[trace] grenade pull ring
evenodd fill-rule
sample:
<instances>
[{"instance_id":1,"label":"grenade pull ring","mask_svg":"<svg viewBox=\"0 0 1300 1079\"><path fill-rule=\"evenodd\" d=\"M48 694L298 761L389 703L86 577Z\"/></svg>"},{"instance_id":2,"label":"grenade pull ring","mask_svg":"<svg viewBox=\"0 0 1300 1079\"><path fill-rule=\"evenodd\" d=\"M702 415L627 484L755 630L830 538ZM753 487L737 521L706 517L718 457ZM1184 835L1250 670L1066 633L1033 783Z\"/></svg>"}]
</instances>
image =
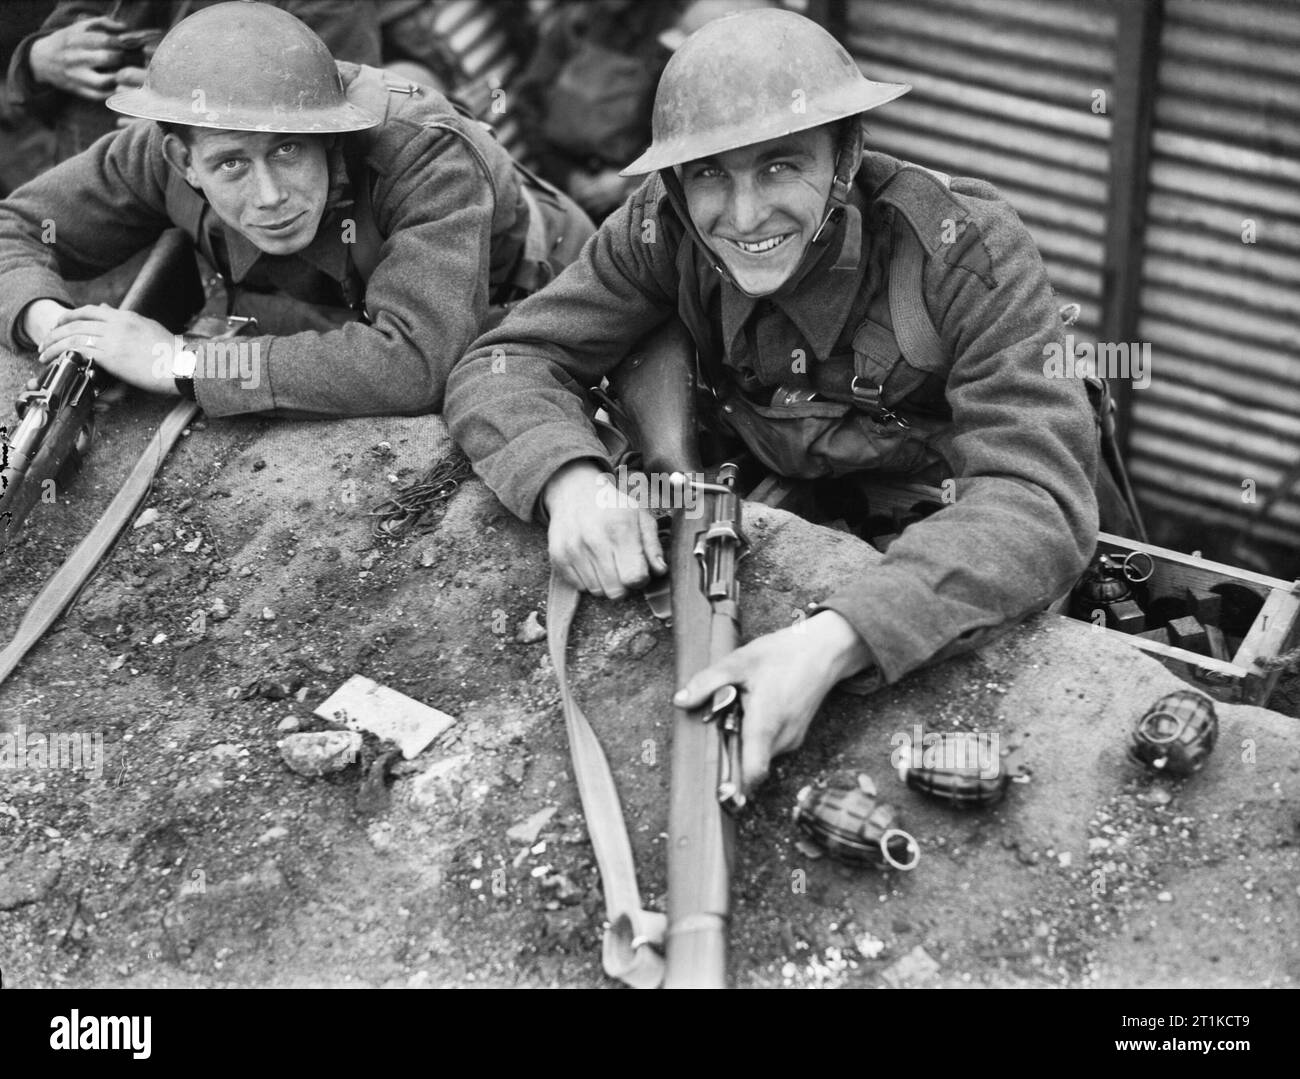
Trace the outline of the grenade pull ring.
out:
<instances>
[{"instance_id":1,"label":"grenade pull ring","mask_svg":"<svg viewBox=\"0 0 1300 1079\"><path fill-rule=\"evenodd\" d=\"M824 790L806 786L799 793L793 815L796 825L822 852L851 865L879 868L887 866L904 871L913 869L919 860L919 846L913 836L895 826L897 809L878 800L874 782L865 774L859 774L853 782L842 776Z\"/></svg>"},{"instance_id":2,"label":"grenade pull ring","mask_svg":"<svg viewBox=\"0 0 1300 1079\"><path fill-rule=\"evenodd\" d=\"M1186 728L1189 717L1176 715L1170 711L1162 710L1156 710L1143 715L1139 725L1139 731L1146 740L1157 745L1171 744L1179 739ZM1162 718L1173 720L1175 724L1172 733L1162 734L1158 723L1152 723Z\"/></svg>"},{"instance_id":3,"label":"grenade pull ring","mask_svg":"<svg viewBox=\"0 0 1300 1079\"><path fill-rule=\"evenodd\" d=\"M1154 573L1155 565L1153 557L1145 551L1132 551L1123 558L1120 567L1126 579L1133 583L1141 583L1150 579ZM1144 573L1134 567L1133 562L1139 558L1147 558L1147 567Z\"/></svg>"},{"instance_id":4,"label":"grenade pull ring","mask_svg":"<svg viewBox=\"0 0 1300 1079\"><path fill-rule=\"evenodd\" d=\"M880 849L885 860L888 864L901 871L910 871L918 864L920 852L919 846L913 836L899 828L889 828L882 835L880 839ZM901 839L907 861L902 861L895 857L890 849L891 843L896 843Z\"/></svg>"}]
</instances>

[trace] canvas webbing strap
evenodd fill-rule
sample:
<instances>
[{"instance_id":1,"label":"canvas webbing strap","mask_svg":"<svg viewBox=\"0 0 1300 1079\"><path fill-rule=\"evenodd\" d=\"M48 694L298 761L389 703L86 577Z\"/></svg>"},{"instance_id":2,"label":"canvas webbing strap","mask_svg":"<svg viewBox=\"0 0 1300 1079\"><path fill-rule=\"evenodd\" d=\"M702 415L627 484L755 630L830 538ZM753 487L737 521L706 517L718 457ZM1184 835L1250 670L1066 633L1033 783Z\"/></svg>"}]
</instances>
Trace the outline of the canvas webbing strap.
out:
<instances>
[{"instance_id":1,"label":"canvas webbing strap","mask_svg":"<svg viewBox=\"0 0 1300 1079\"><path fill-rule=\"evenodd\" d=\"M551 244L544 215L535 192L526 182L520 182L520 193L528 209L529 219L520 266L513 284L530 294L540 287L541 268L546 262L550 253Z\"/></svg>"},{"instance_id":2,"label":"canvas webbing strap","mask_svg":"<svg viewBox=\"0 0 1300 1079\"><path fill-rule=\"evenodd\" d=\"M199 410L198 402L183 400L178 402L162 423L100 520L55 573L32 603L8 646L0 654L0 684L8 677L27 653L57 619L90 577L125 525L132 519L146 495L161 463L181 433L190 423Z\"/></svg>"},{"instance_id":3,"label":"canvas webbing strap","mask_svg":"<svg viewBox=\"0 0 1300 1079\"><path fill-rule=\"evenodd\" d=\"M911 366L932 373L945 371L949 365L950 355L943 345L926 308L923 275L925 253L919 239L901 216L894 233L894 249L890 260L889 300L890 316L895 337L902 354Z\"/></svg>"},{"instance_id":4,"label":"canvas webbing strap","mask_svg":"<svg viewBox=\"0 0 1300 1079\"><path fill-rule=\"evenodd\" d=\"M607 923L604 935L602 961L606 973L634 988L658 988L664 977L664 961L661 952L668 924L664 914L643 909L637 882L632 851L617 789L600 741L574 698L567 677L566 652L571 625L581 596L576 589L553 572L550 581L547 612L548 645L560 692L574 770L587 827L600 872L605 901Z\"/></svg>"}]
</instances>

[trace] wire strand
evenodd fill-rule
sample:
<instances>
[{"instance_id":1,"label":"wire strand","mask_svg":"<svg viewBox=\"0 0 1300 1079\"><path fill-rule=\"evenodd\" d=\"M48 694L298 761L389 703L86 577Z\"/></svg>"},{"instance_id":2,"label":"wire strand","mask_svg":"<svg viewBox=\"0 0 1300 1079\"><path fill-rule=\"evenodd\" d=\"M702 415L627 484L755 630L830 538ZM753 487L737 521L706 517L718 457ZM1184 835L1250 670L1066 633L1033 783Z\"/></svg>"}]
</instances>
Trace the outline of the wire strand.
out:
<instances>
[{"instance_id":1,"label":"wire strand","mask_svg":"<svg viewBox=\"0 0 1300 1079\"><path fill-rule=\"evenodd\" d=\"M434 465L415 483L378 503L366 514L374 519L370 530L375 538L395 539L409 532L425 512L431 506L450 497L473 474L469 459L457 448L453 447L449 455Z\"/></svg>"}]
</instances>

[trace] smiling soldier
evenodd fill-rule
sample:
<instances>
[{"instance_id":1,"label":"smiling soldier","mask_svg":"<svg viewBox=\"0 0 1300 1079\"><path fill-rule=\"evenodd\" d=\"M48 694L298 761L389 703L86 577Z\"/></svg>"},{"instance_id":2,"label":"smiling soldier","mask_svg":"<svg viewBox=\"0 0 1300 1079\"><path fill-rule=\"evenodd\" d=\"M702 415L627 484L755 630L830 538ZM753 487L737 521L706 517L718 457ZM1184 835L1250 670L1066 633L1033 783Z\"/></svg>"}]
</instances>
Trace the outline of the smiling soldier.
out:
<instances>
[{"instance_id":1,"label":"smiling soldier","mask_svg":"<svg viewBox=\"0 0 1300 1079\"><path fill-rule=\"evenodd\" d=\"M210 416L263 412L327 415L417 414L441 408L447 372L473 339L512 301L538 288L572 258L593 227L573 202L525 174L491 136L434 90L411 83L391 84L380 70L335 61L317 35L292 15L261 3L226 3L204 9L178 23L159 44L142 85L109 98L110 109L155 123L134 123L21 188L0 205L0 322L12 345L37 348L42 362L75 349L121 380L151 392L195 397ZM124 261L174 224L185 230L226 283L227 314L256 318L260 334L240 354L258 357L259 370L198 363L197 350L149 318L103 305L72 308L63 279L92 276Z\"/></svg>"},{"instance_id":2,"label":"smiling soldier","mask_svg":"<svg viewBox=\"0 0 1300 1079\"><path fill-rule=\"evenodd\" d=\"M1042 262L1013 209L982 181L945 177L863 148L862 114L903 94L909 87L868 81L836 40L807 18L776 10L728 16L702 28L674 55L657 88L651 147L626 172L654 173L603 226L572 267L477 342L449 379L447 415L453 433L506 506L525 519L547 516L552 564L582 590L616 599L666 568L651 514L610 493L609 465L577 390L597 385L646 335L659 334L658 349L685 323L701 376L717 406L707 425L738 437L763 466L785 476L810 479L882 471L954 479L955 502L903 532L884 557L820 603L818 613L796 626L759 637L693 678L674 703L697 707L725 684L739 687L746 715L742 768L749 787L765 776L772 756L798 747L825 695L838 681L862 673L867 684L893 682L924 663L969 649L1065 592L1084 567L1095 543L1097 438L1083 384L1043 377L1044 347L1062 339L1062 324Z\"/></svg>"}]
</instances>

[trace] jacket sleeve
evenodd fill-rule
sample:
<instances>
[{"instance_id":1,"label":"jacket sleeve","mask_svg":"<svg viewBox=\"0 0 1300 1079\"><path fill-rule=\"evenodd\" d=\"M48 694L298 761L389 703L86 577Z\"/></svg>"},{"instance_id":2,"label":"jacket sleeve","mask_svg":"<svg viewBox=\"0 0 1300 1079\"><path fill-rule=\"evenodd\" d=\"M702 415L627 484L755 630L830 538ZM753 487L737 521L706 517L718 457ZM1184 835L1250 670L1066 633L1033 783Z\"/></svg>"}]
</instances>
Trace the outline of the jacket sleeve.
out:
<instances>
[{"instance_id":1,"label":"jacket sleeve","mask_svg":"<svg viewBox=\"0 0 1300 1079\"><path fill-rule=\"evenodd\" d=\"M7 342L14 348L31 347L19 335L18 316L31 301L46 297L72 305L64 280L87 279L119 265L154 241L170 224L165 208L166 165L161 153L161 135L155 124L145 121L105 136L83 153L62 163L21 187L0 204L0 323Z\"/></svg>"},{"instance_id":2,"label":"jacket sleeve","mask_svg":"<svg viewBox=\"0 0 1300 1079\"><path fill-rule=\"evenodd\" d=\"M607 459L586 413L586 389L597 385L642 338L676 310L675 242L658 215L659 182L651 178L600 226L575 261L552 284L518 305L499 327L480 338L453 372L448 387L446 417L452 435L474 463L476 470L507 508L526 521L535 518L537 500L550 477L566 463L585 458Z\"/></svg>"},{"instance_id":3,"label":"jacket sleeve","mask_svg":"<svg viewBox=\"0 0 1300 1079\"><path fill-rule=\"evenodd\" d=\"M1085 567L1095 545L1098 517L1093 484L1097 466L1097 444L1093 417L1083 382L1046 376L1047 346L1063 341L1056 301L1034 243L1008 203L970 198L977 236L954 266L936 255L926 260L925 287L928 307L944 344L956 357L946 392L953 414L952 464L956 501L906 529L878 565L821 604L846 618L865 641L885 682L893 682L925 663L974 648L1067 591Z\"/></svg>"},{"instance_id":4,"label":"jacket sleeve","mask_svg":"<svg viewBox=\"0 0 1300 1079\"><path fill-rule=\"evenodd\" d=\"M516 200L516 190L498 191L477 153L458 133L405 121L386 122L368 159L380 174L373 188L374 213L383 242L364 295L369 322L349 322L337 330L257 337L259 366L254 378L195 378L196 398L211 416L264 412L338 416L423 414L441 409L448 372L478 334L487 311L495 199Z\"/></svg>"}]
</instances>

